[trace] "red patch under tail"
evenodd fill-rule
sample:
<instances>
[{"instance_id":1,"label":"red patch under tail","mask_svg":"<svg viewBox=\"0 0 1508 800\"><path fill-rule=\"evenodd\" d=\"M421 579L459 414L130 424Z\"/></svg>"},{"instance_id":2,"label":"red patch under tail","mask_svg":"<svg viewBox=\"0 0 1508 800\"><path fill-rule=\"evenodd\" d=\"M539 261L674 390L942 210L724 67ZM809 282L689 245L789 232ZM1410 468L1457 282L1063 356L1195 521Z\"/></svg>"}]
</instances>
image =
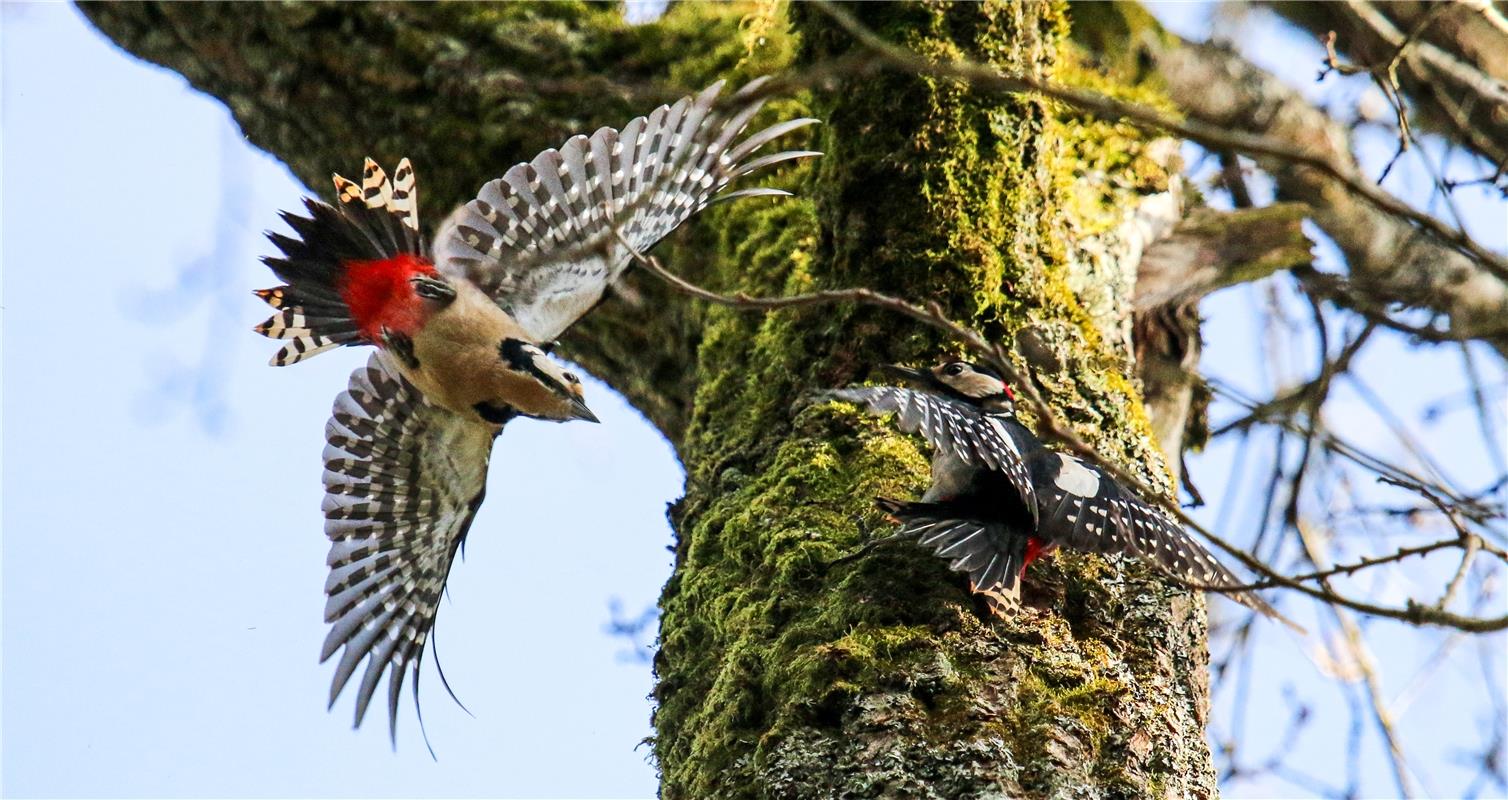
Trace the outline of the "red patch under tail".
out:
<instances>
[{"instance_id":1,"label":"red patch under tail","mask_svg":"<svg viewBox=\"0 0 1508 800\"><path fill-rule=\"evenodd\" d=\"M1041 540L1035 537L1029 537L1027 542L1025 554L1021 570L1021 576L1024 577L1026 569L1035 559L1044 554L1045 546Z\"/></svg>"},{"instance_id":2,"label":"red patch under tail","mask_svg":"<svg viewBox=\"0 0 1508 800\"><path fill-rule=\"evenodd\" d=\"M368 341L379 342L383 328L412 336L423 323L424 307L410 280L416 276L437 274L435 268L428 260L410 253L401 253L386 259L363 261L347 261L339 287L340 293L361 333Z\"/></svg>"}]
</instances>

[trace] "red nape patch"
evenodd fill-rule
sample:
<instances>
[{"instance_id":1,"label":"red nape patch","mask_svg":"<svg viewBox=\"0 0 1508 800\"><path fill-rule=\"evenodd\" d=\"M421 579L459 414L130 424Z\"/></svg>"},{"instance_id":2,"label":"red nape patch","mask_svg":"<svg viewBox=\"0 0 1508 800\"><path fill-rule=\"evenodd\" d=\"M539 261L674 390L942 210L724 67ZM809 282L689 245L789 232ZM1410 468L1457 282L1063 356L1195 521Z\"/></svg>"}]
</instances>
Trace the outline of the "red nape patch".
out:
<instances>
[{"instance_id":1,"label":"red nape patch","mask_svg":"<svg viewBox=\"0 0 1508 800\"><path fill-rule=\"evenodd\" d=\"M1027 567L1037 558L1043 553L1044 545L1042 541L1034 537L1029 537L1021 570L1023 577Z\"/></svg>"},{"instance_id":2,"label":"red nape patch","mask_svg":"<svg viewBox=\"0 0 1508 800\"><path fill-rule=\"evenodd\" d=\"M349 261L345 263L345 273L340 284L340 293L362 335L370 341L379 341L382 327L410 335L415 334L422 323L423 307L409 280L417 275L433 275L437 271L430 262L413 254L403 253L387 259L367 261Z\"/></svg>"}]
</instances>

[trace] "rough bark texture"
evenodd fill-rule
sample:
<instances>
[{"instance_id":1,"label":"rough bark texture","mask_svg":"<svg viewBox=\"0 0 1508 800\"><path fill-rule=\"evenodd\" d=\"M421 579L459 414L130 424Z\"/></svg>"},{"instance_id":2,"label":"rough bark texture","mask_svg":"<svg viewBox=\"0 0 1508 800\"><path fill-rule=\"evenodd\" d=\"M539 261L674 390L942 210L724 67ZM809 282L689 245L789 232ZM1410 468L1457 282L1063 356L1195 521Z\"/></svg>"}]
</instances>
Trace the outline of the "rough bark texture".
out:
<instances>
[{"instance_id":1,"label":"rough bark texture","mask_svg":"<svg viewBox=\"0 0 1508 800\"><path fill-rule=\"evenodd\" d=\"M1205 411L1211 395L1197 369L1201 350L1199 300L1218 289L1267 277L1278 270L1309 264L1311 243L1300 226L1308 208L1299 204L1282 204L1227 213L1199 207L1146 247L1139 261L1135 291L1134 339L1138 372L1143 386L1143 397L1154 432L1171 469L1182 479L1182 453L1202 448L1209 436Z\"/></svg>"},{"instance_id":2,"label":"rough bark texture","mask_svg":"<svg viewBox=\"0 0 1508 800\"><path fill-rule=\"evenodd\" d=\"M764 316L694 306L640 280L641 305L612 300L569 336L565 352L623 391L675 442L687 473L686 497L673 508L678 563L662 599L656 746L666 797L1200 797L1214 794L1215 778L1203 733L1207 702L1204 602L1135 566L1066 554L1033 566L1021 615L991 620L943 563L902 544L832 570L825 563L862 542L860 519L875 527L871 496L919 492L927 469L918 443L845 405L799 403L804 392L866 378L878 361L929 361L952 348L929 332L869 309L835 308ZM1024 368L1067 421L1103 454L1158 484L1167 483L1136 388L1129 325L1139 249L1107 244L1141 205L1170 191L1169 163L1141 136L1116 125L1073 117L1034 98L985 98L949 82L886 74L840 79L834 90L779 102L770 117L810 110L827 120L817 144L828 156L780 180L800 184L802 201L736 203L709 213L661 254L675 268L716 287L766 293L858 284L929 300L994 336L1022 343ZM608 8L561 4L540 6L89 6L87 14L128 49L177 69L230 104L251 139L282 157L317 189L333 166L352 164L364 153L414 156L431 215L531 151L721 75L749 76L844 53L850 41L815 10L799 8L791 29L771 9L679 4L657 24L630 29ZM878 32L933 56L962 56L1156 101L1150 90L1091 67L1068 43L1066 9L1046 2L977 5L879 4L856 9ZM758 38L739 33L744 13L767 22Z\"/></svg>"},{"instance_id":3,"label":"rough bark texture","mask_svg":"<svg viewBox=\"0 0 1508 800\"><path fill-rule=\"evenodd\" d=\"M1202 609L1135 571L1119 573L1097 558L1066 557L1034 573L1031 610L1010 621L988 622L944 565L907 547L888 548L854 566L828 571L824 563L861 542L855 524L875 494L917 492L925 466L914 442L844 406L795 409L790 401L807 390L866 377L877 361L930 359L947 345L870 310L833 310L771 317L714 312L700 354L700 387L683 453L689 492L674 514L680 536L677 569L663 597L657 748L667 796L938 797L1207 794L1214 784L1202 737L1205 691ZM1069 288L1078 272L1098 269L1099 284L1134 283L1110 261L1071 257L1067 231L1090 236L1118 226L1128 202L1166 188L1166 172L1136 175L1140 146L1107 126L1066 124L1038 101L983 99L953 84L894 74L847 80L817 99L816 113L828 120L813 188L815 218L793 204L775 212L780 224L722 228L739 246L718 285L766 293L829 285L868 285L907 296L938 299L953 314L1000 338L1027 336L1052 367L1032 373L1068 418L1112 456L1143 464L1157 462L1127 371L1129 343L1117 335L1128 309L1110 293L1096 317ZM1038 74L1052 71L1064 42L1064 19L1056 6L884 6L863 8L864 21L880 33L934 57L964 56ZM810 11L798 25L809 60L842 54L849 41Z\"/></svg>"},{"instance_id":4,"label":"rough bark texture","mask_svg":"<svg viewBox=\"0 0 1508 800\"><path fill-rule=\"evenodd\" d=\"M1359 312L1372 313L1395 301L1427 310L1438 318L1447 337L1484 340L1500 353L1508 354L1508 285L1463 255L1417 231L1406 222L1383 213L1316 170L1272 158L1260 158L1257 163L1277 182L1279 199L1307 203L1313 219L1344 251L1349 269L1349 293L1362 299L1351 303ZM1325 112L1306 101L1301 94L1229 50L1207 44L1188 43L1160 30L1142 8L1125 4L1106 5L1095 13L1105 23L1097 28L1099 35L1132 43L1132 54L1153 70L1184 113L1207 122L1264 135L1341 163L1354 165L1348 132ZM1334 298L1345 304L1346 291ZM1116 30L1135 32L1115 35Z\"/></svg>"}]
</instances>

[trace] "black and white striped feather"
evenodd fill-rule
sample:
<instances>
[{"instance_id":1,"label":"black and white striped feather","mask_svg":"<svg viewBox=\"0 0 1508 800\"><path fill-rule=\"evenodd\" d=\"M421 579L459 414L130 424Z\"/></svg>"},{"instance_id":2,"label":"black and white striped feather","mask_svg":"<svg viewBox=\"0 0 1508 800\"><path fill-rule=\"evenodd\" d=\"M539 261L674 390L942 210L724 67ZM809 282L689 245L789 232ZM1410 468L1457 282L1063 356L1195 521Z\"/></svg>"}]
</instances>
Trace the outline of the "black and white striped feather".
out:
<instances>
[{"instance_id":1,"label":"black and white striped feather","mask_svg":"<svg viewBox=\"0 0 1508 800\"><path fill-rule=\"evenodd\" d=\"M1036 495L1021 447L1012 429L1020 424L1003 415L989 414L967 403L927 392L900 387L881 386L840 389L826 392L826 396L866 406L870 412L877 414L896 413L898 427L906 433L920 433L935 450L952 454L968 465L1002 472L1019 495L1032 525L1036 524L1038 513Z\"/></svg>"},{"instance_id":2,"label":"black and white striped feather","mask_svg":"<svg viewBox=\"0 0 1508 800\"><path fill-rule=\"evenodd\" d=\"M324 466L326 533L331 542L325 620L332 625L321 652L322 663L342 650L329 693L331 706L365 660L365 667L356 690L355 724L359 726L385 672L388 676L388 713L391 733L395 737L399 695L407 671L413 671L415 704L423 651L449 571L483 498L495 428L462 417L429 402L377 353L351 376L348 390L337 398L326 432Z\"/></svg>"},{"instance_id":3,"label":"black and white striped feather","mask_svg":"<svg viewBox=\"0 0 1508 800\"><path fill-rule=\"evenodd\" d=\"M1049 449L1012 417L987 412L963 401L902 387L864 387L827 391L828 396L867 406L874 413L895 413L902 431L922 434L938 452L934 457L934 485L925 499L938 502L903 503L881 499L880 505L902 521L902 534L915 536L938 555L952 560L952 569L968 572L976 590L999 600L1012 601L1019 590L1017 583L1030 534L1049 547L1063 546L1078 550L1152 559L1171 575L1201 585L1238 585L1243 582L1187 533L1172 516L1132 495L1099 466ZM1028 508L1032 526L1022 531L999 520L1010 518L1013 499L1001 493L1005 486L990 488L973 469L990 470L1003 475ZM1228 592L1232 599L1301 631L1253 592ZM956 457L955 467L972 474L963 478L937 474L944 456ZM953 485L947 492L936 492L945 477Z\"/></svg>"},{"instance_id":4,"label":"black and white striped feather","mask_svg":"<svg viewBox=\"0 0 1508 800\"><path fill-rule=\"evenodd\" d=\"M771 140L817 121L794 118L733 143L764 102L752 96L762 78L733 96L727 109L713 107L723 82L630 122L620 130L602 128L590 136L574 136L558 150L549 149L483 186L478 196L453 215L435 239L439 270L448 275L467 278L485 290L538 341L551 341L596 304L632 261L631 251L613 233L615 227L637 252L646 252L689 217L713 202L739 197L789 194L764 187L724 192L730 181L777 163L819 154L809 151L786 151L748 158Z\"/></svg>"},{"instance_id":5,"label":"black and white striped feather","mask_svg":"<svg viewBox=\"0 0 1508 800\"><path fill-rule=\"evenodd\" d=\"M265 336L286 341L269 362L274 366L290 365L339 346L367 344L339 291L348 262L380 260L405 252L427 258L427 246L417 227L417 191L413 169L406 158L399 162L393 182L370 157L365 163L361 186L336 174L333 178L340 204L335 207L313 199L306 199L307 218L286 211L280 215L295 233L292 237L270 231L267 236L283 255L262 259L286 285L255 292L278 312L253 330Z\"/></svg>"},{"instance_id":6,"label":"black and white striped feather","mask_svg":"<svg viewBox=\"0 0 1508 800\"><path fill-rule=\"evenodd\" d=\"M967 574L974 592L986 593L1001 601L1014 601L1019 595L1019 576L1024 566L1028 537L1025 532L1013 530L1009 525L960 514L961 509L956 504L898 501L880 497L876 502L880 509L902 521L898 536L911 537L939 557L948 560L950 569Z\"/></svg>"}]
</instances>

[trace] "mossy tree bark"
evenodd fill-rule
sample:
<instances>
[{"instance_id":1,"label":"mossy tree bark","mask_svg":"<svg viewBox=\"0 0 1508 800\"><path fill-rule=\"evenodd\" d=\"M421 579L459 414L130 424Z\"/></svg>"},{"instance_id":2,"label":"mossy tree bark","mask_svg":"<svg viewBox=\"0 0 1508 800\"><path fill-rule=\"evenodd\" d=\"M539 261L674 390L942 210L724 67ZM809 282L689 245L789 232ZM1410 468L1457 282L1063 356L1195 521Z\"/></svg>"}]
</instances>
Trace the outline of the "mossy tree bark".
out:
<instances>
[{"instance_id":1,"label":"mossy tree bark","mask_svg":"<svg viewBox=\"0 0 1508 800\"><path fill-rule=\"evenodd\" d=\"M944 564L909 546L889 546L850 566L826 567L878 525L869 498L920 492L927 460L916 442L844 405L801 403L805 392L868 378L875 363L931 361L957 345L874 309L838 308L760 315L692 304L641 278L629 287L640 302L610 301L570 335L563 350L637 402L676 445L687 474L686 496L672 510L678 564L663 596L655 743L666 797L875 797L1208 796L1216 790L1203 730L1208 696L1203 601L1135 566L1066 553L1033 567L1020 615L992 620ZM742 202L713 210L660 254L676 269L717 288L771 294L854 284L928 301L1031 355L1019 364L1073 427L1105 455L1156 483L1167 483L1133 379L1128 302L1136 268L1115 246L1089 246L1113 235L1144 200L1170 191L1169 164L1151 144L1118 127L1074 118L1036 98L985 96L958 84L895 73L843 77L828 91L772 103L771 117L810 110L827 121L816 143L828 156L780 179L801 189L802 200ZM251 139L282 157L314 187L363 154L414 157L431 214L532 151L719 76L742 78L839 56L853 45L822 13L798 7L789 26L780 8L678 4L657 24L630 28L604 7L566 6L238 6L188 12L174 6L89 6L85 13L126 48L172 67L229 103ZM967 57L1002 67L1140 94L1085 66L1070 50L1064 6L1035 3L879 4L856 9L877 32L933 57Z\"/></svg>"}]
</instances>

